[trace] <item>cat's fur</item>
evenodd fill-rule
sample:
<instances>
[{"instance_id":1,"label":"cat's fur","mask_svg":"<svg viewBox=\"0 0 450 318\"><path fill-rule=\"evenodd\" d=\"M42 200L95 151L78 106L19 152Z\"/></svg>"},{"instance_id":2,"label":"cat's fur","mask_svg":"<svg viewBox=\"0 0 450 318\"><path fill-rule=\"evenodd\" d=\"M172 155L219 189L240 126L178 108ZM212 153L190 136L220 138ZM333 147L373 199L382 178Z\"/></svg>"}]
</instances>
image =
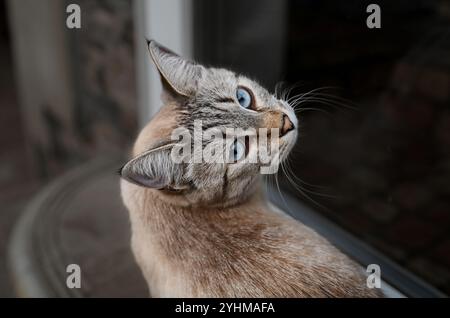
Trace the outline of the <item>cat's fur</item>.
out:
<instances>
[{"instance_id":1,"label":"cat's fur","mask_svg":"<svg viewBox=\"0 0 450 318\"><path fill-rule=\"evenodd\" d=\"M193 120L201 119L206 127L282 128L284 113L288 116L294 127L298 126L292 108L284 101L277 99L253 81L223 69L206 68L183 59L151 40L149 44L150 53L161 75L164 105L158 114L140 133L133 150L133 159L125 165L121 172L123 179L121 184L123 200L130 213L132 229L132 249L153 297L380 297L376 290L367 288L362 268L340 252L325 239L309 228L271 206L263 195L258 164L233 163L229 164L194 163L174 164L170 159L169 154L172 144L170 137L173 129L182 126L192 129ZM253 92L257 107L256 111L243 110L235 100L237 86L245 86ZM293 130L280 137L281 158L285 158L297 139L297 131Z\"/></svg>"}]
</instances>

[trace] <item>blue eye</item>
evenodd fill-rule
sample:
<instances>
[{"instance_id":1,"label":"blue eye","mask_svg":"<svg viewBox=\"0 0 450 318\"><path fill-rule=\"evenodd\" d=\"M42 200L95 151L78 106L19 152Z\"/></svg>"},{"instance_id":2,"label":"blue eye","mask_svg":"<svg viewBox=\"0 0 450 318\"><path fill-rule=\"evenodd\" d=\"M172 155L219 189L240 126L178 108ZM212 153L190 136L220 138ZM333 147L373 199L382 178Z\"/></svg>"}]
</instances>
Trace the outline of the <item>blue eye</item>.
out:
<instances>
[{"instance_id":1,"label":"blue eye","mask_svg":"<svg viewBox=\"0 0 450 318\"><path fill-rule=\"evenodd\" d=\"M242 107L247 109L251 108L252 104L253 104L252 97L252 96L248 90L244 88L240 87L239 87L236 92L236 97L239 103Z\"/></svg>"}]
</instances>

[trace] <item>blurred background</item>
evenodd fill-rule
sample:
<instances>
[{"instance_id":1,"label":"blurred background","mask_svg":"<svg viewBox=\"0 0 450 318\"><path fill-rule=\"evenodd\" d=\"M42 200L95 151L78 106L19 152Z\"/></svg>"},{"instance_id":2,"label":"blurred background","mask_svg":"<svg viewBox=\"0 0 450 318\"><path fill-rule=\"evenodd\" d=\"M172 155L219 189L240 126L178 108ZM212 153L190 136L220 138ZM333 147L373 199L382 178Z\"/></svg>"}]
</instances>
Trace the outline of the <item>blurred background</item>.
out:
<instances>
[{"instance_id":1,"label":"blurred background","mask_svg":"<svg viewBox=\"0 0 450 318\"><path fill-rule=\"evenodd\" d=\"M382 264L382 277L407 296L444 296L450 294L450 0L376 1L381 9L381 29L369 29L366 24L368 1L286 0L215 0L71 0L1 0L0 5L0 240L0 297L31 296L146 296L146 288L129 252L128 218L120 200L116 170L125 159L140 127L158 110L160 83L146 51L145 37L153 38L177 52L207 65L222 66L254 78L273 92L277 83L284 82L283 89L291 88L291 96L320 88L307 96L300 112L301 135L289 162L296 186L280 173L281 193L290 199L279 206L310 217L313 226L329 234L330 239L360 262ZM68 290L65 285L66 266L71 263L79 264L84 272L81 290ZM66 28L66 6L75 3L81 8L81 29Z\"/></svg>"}]
</instances>

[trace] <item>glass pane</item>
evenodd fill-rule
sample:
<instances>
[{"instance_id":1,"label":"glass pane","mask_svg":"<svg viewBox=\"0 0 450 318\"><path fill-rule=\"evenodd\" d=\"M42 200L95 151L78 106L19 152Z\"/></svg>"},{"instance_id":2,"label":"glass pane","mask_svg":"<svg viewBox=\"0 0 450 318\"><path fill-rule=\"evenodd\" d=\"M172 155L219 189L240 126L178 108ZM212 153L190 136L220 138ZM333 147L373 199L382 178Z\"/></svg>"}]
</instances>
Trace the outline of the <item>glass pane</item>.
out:
<instances>
[{"instance_id":1,"label":"glass pane","mask_svg":"<svg viewBox=\"0 0 450 318\"><path fill-rule=\"evenodd\" d=\"M276 81L286 81L285 89L292 88L289 96L296 101L301 126L300 138L285 168L292 175L290 180L280 174L284 189L405 267L446 293L450 292L450 150L450 1L378 1L381 11L381 29L369 29L366 24L368 3L357 1L286 1L218 1L215 5L197 2L197 57L202 61L231 68L252 76L273 90Z\"/></svg>"}]
</instances>

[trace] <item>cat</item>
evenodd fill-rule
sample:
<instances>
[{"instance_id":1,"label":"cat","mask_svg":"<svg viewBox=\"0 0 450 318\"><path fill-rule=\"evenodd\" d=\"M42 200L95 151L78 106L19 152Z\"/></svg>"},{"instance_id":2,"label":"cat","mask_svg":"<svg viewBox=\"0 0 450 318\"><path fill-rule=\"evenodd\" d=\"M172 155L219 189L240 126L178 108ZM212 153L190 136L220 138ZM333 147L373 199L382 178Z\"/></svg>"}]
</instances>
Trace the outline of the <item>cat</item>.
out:
<instances>
[{"instance_id":1,"label":"cat","mask_svg":"<svg viewBox=\"0 0 450 318\"><path fill-rule=\"evenodd\" d=\"M278 138L280 160L285 159L297 140L298 121L293 110L287 102L276 98L254 81L225 69L209 68L183 58L154 41L148 41L148 49L161 78L163 107L140 133L133 148L133 158L121 168L121 192L124 203L129 211L132 230L131 246L136 260L148 285L151 297L381 297L380 291L368 288L362 267L343 254L316 232L271 205L265 197L258 163L252 164L237 160L225 163L187 162L175 163L171 153L175 144L172 135L174 129L182 127L192 131L194 121L201 120L204 126L222 130L227 127L278 129L279 135L269 135L270 138ZM254 144L244 143L237 150L236 143L231 143L230 155L247 156Z\"/></svg>"}]
</instances>

